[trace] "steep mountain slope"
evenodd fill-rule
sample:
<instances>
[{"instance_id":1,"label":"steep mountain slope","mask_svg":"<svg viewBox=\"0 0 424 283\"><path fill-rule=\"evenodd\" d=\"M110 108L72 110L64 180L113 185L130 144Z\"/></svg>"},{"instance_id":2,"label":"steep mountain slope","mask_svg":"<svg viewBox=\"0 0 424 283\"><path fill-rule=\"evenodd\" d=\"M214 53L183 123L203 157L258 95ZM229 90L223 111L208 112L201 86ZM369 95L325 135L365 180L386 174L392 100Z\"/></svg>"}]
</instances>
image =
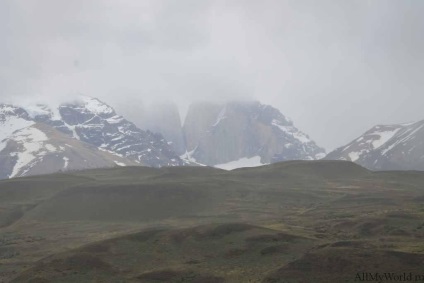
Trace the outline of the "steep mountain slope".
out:
<instances>
[{"instance_id":1,"label":"steep mountain slope","mask_svg":"<svg viewBox=\"0 0 424 283\"><path fill-rule=\"evenodd\" d=\"M113 108L97 99L88 97L81 97L73 102L60 105L56 107L49 107L45 105L36 105L29 107L22 108L17 107L22 115L26 115L26 119L33 123L36 122L46 124L74 138L97 147L102 150L113 152L138 163L154 167L183 165L184 163L172 149L167 142L161 135L140 129L130 122L121 116L117 115Z\"/></svg>"},{"instance_id":2,"label":"steep mountain slope","mask_svg":"<svg viewBox=\"0 0 424 283\"><path fill-rule=\"evenodd\" d=\"M71 134L75 138L105 150L114 152L136 162L155 167L184 165L184 163L172 149L162 135L142 130L137 127L131 122L121 116L117 115L113 108L97 99L88 97L80 97L76 102L64 104L59 106L57 110L51 110L42 106L39 111L34 114L34 120L48 124L66 133Z\"/></svg>"},{"instance_id":3,"label":"steep mountain slope","mask_svg":"<svg viewBox=\"0 0 424 283\"><path fill-rule=\"evenodd\" d=\"M80 97L76 101L52 107L44 105L33 105L24 107L0 104L0 178L15 177L43 173L55 172L59 170L78 170L90 168L109 167L118 165L139 165L156 167L185 165L186 163L176 154L168 143L161 135L139 129L132 123L117 114L111 107L97 99L86 97Z\"/></svg>"},{"instance_id":4,"label":"steep mountain slope","mask_svg":"<svg viewBox=\"0 0 424 283\"><path fill-rule=\"evenodd\" d=\"M258 102L242 102L236 101L223 104L201 103L192 104L189 110L184 125L184 132L187 149L185 156L189 159L208 165L229 169L246 166L252 166L288 160L312 160L322 158L324 154L324 150L316 145L307 135L297 129L290 120L289 120L276 109L270 106L263 105Z\"/></svg>"},{"instance_id":5,"label":"steep mountain slope","mask_svg":"<svg viewBox=\"0 0 424 283\"><path fill-rule=\"evenodd\" d=\"M424 121L414 123L393 125L380 125L374 127L347 145L339 148L327 155L324 159L339 160L346 160L355 162L371 170L424 170Z\"/></svg>"},{"instance_id":6,"label":"steep mountain slope","mask_svg":"<svg viewBox=\"0 0 424 283\"><path fill-rule=\"evenodd\" d=\"M0 179L31 175L51 173L59 171L78 170L103 167L113 167L117 165L136 165L136 163L129 160L108 152L102 151L95 147L75 139L45 124L31 121L29 115L23 109L11 106L0 107L0 127L1 131L0 144Z\"/></svg>"}]
</instances>

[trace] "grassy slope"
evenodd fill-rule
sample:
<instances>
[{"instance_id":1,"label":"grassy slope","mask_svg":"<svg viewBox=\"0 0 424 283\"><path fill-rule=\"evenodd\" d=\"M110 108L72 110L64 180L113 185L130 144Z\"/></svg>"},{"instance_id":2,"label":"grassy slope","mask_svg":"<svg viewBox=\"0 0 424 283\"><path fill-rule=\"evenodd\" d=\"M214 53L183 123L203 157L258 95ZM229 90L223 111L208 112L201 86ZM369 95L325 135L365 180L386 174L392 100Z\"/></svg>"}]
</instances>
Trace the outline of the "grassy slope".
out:
<instances>
[{"instance_id":1,"label":"grassy slope","mask_svg":"<svg viewBox=\"0 0 424 283\"><path fill-rule=\"evenodd\" d=\"M364 271L407 270L420 272L424 251L424 172L390 172L374 173L348 162L329 161L307 162L294 161L255 168L240 169L228 172L211 168L171 168L155 169L138 167L97 170L18 179L0 182L0 222L4 226L0 230L0 278L22 282L37 278L41 282L91 282L119 282L118 278L125 278L124 282L262 282L297 282L290 279L303 277L306 283L313 276L316 282L327 282L331 279L354 281L356 272ZM138 231L160 227L161 231L130 234Z\"/></svg>"}]
</instances>

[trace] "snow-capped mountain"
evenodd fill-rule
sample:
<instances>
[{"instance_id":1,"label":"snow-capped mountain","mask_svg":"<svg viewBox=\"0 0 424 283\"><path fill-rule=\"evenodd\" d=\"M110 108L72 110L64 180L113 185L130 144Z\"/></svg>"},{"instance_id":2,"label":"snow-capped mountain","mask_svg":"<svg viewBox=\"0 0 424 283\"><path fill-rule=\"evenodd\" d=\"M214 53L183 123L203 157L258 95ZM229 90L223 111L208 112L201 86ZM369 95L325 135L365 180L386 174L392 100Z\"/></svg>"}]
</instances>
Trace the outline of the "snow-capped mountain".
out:
<instances>
[{"instance_id":1,"label":"snow-capped mountain","mask_svg":"<svg viewBox=\"0 0 424 283\"><path fill-rule=\"evenodd\" d=\"M290 120L273 107L254 102L232 102L220 104L204 103L193 104L190 108L182 128L177 109L173 105L160 106L157 112L147 120L148 127L166 132L169 142L160 134L141 129L115 112L113 108L97 99L88 97L81 97L74 101L53 107L39 104L27 106L0 105L0 178L14 177L34 174L55 172L61 170L74 170L121 165L138 165L155 167L193 165L207 165L227 169L255 166L281 161L298 159L309 160L318 159L324 157L324 150L316 145L307 135L297 129Z\"/></svg>"},{"instance_id":2,"label":"snow-capped mountain","mask_svg":"<svg viewBox=\"0 0 424 283\"><path fill-rule=\"evenodd\" d=\"M0 179L24 176L38 174L53 173L61 170L79 170L91 168L108 167L112 167L118 165L135 165L134 162L108 152L104 152L95 147L75 139L45 124L41 123L35 122L25 110L21 108L9 105L0 105Z\"/></svg>"},{"instance_id":3,"label":"snow-capped mountain","mask_svg":"<svg viewBox=\"0 0 424 283\"><path fill-rule=\"evenodd\" d=\"M113 108L97 99L88 97L81 97L73 102L60 105L54 107L43 105L17 106L0 104L0 178L13 177L41 173L48 173L63 170L73 170L90 168L107 167L119 165L136 165L157 167L168 166L177 166L187 164L173 150L169 143L159 134L146 130L142 130L121 116L117 115Z\"/></svg>"},{"instance_id":4,"label":"snow-capped mountain","mask_svg":"<svg viewBox=\"0 0 424 283\"><path fill-rule=\"evenodd\" d=\"M325 151L321 148L305 134L296 128L293 123L276 109L268 105L264 105L258 102L246 102L235 101L222 104L197 103L190 106L183 128L186 144L186 152L183 156L192 161L225 169L231 169L239 167L247 167L289 160L310 160L319 159L325 156Z\"/></svg>"},{"instance_id":5,"label":"snow-capped mountain","mask_svg":"<svg viewBox=\"0 0 424 283\"><path fill-rule=\"evenodd\" d=\"M371 170L424 170L424 121L414 123L393 125L380 125L374 127L347 145L339 148L328 154L324 159L339 160L347 160L355 162Z\"/></svg>"},{"instance_id":6,"label":"snow-capped mountain","mask_svg":"<svg viewBox=\"0 0 424 283\"><path fill-rule=\"evenodd\" d=\"M102 150L109 151L120 155L128 159L139 163L143 165L155 167L184 165L184 163L172 149L166 140L159 134L149 131L141 130L131 122L121 116L117 115L113 108L97 99L88 97L80 97L77 101L61 105L56 109L49 108L45 106L38 106L38 109L32 108L34 120L40 122L47 124L77 139L97 147Z\"/></svg>"}]
</instances>

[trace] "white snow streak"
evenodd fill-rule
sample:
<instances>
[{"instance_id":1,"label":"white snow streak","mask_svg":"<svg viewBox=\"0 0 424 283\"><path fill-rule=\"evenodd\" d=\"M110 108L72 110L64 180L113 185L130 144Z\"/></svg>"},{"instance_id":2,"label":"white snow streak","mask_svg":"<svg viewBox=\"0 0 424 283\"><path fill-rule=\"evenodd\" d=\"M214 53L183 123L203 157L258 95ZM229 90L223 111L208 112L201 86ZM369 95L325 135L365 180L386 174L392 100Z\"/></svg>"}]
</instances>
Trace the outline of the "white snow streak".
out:
<instances>
[{"instance_id":1,"label":"white snow streak","mask_svg":"<svg viewBox=\"0 0 424 283\"><path fill-rule=\"evenodd\" d=\"M64 163L64 167L62 168L66 169L68 167L69 163L69 158L67 157L63 157Z\"/></svg>"},{"instance_id":2,"label":"white snow streak","mask_svg":"<svg viewBox=\"0 0 424 283\"><path fill-rule=\"evenodd\" d=\"M212 125L212 127L216 127L222 120L226 118L225 114L226 112L226 107L224 107L220 112L218 115L216 122Z\"/></svg>"},{"instance_id":3,"label":"white snow streak","mask_svg":"<svg viewBox=\"0 0 424 283\"><path fill-rule=\"evenodd\" d=\"M280 130L296 139L302 143L304 144L309 143L311 142L310 138L305 134L300 131L293 126L282 126L278 120L274 119L272 122L272 125L278 127Z\"/></svg>"}]
</instances>

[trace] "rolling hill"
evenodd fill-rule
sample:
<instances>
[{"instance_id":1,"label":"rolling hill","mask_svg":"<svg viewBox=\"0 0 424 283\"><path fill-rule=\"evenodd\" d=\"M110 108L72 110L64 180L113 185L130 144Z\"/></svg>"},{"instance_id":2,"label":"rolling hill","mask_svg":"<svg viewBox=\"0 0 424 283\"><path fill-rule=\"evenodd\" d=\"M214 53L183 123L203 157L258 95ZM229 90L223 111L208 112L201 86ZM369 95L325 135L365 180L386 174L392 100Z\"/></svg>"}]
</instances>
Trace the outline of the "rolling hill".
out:
<instances>
[{"instance_id":1,"label":"rolling hill","mask_svg":"<svg viewBox=\"0 0 424 283\"><path fill-rule=\"evenodd\" d=\"M424 258L424 189L424 172L372 172L351 162L341 161L291 161L254 168L247 168L228 171L207 167L166 167L162 168L128 167L89 170L0 181L0 277L6 282L242 282L306 282L313 277L316 282L353 282L358 272L421 272Z\"/></svg>"}]
</instances>

